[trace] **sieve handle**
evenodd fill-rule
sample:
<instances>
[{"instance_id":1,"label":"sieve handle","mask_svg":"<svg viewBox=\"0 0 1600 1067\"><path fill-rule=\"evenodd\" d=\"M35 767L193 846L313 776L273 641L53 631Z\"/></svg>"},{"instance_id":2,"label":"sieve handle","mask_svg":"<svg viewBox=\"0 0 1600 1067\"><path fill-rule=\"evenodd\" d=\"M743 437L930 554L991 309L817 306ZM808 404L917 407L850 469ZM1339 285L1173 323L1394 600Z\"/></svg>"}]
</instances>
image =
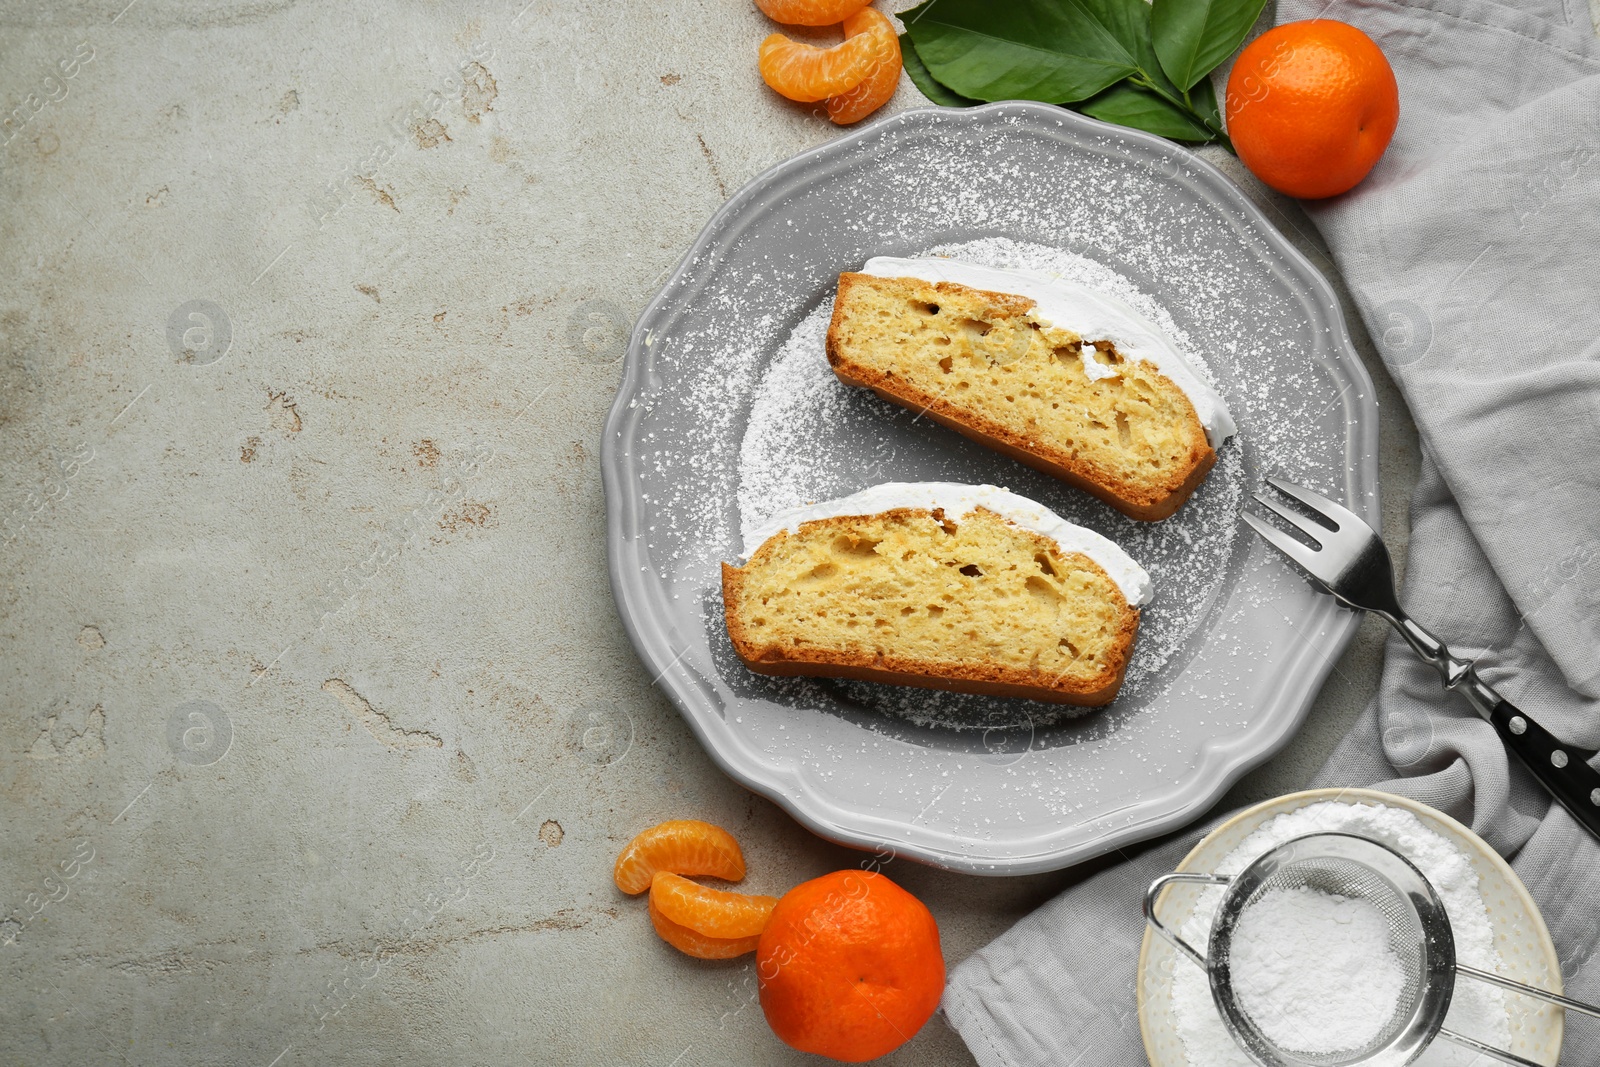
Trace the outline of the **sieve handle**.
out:
<instances>
[{"instance_id":1,"label":"sieve handle","mask_svg":"<svg viewBox=\"0 0 1600 1067\"><path fill-rule=\"evenodd\" d=\"M1592 1016L1600 1017L1600 1007L1573 999L1523 983L1503 977L1497 974L1464 965L1456 964L1457 973L1511 990L1572 1010Z\"/></svg>"},{"instance_id":2,"label":"sieve handle","mask_svg":"<svg viewBox=\"0 0 1600 1067\"><path fill-rule=\"evenodd\" d=\"M1148 924L1163 938L1203 969L1207 969L1207 959L1162 922L1156 913L1156 898L1170 883L1181 882L1220 885L1227 885L1232 879L1228 876L1200 873L1174 872L1159 877L1152 882L1145 895L1143 903L1143 914Z\"/></svg>"},{"instance_id":3,"label":"sieve handle","mask_svg":"<svg viewBox=\"0 0 1600 1067\"><path fill-rule=\"evenodd\" d=\"M1544 1067L1544 1065L1446 1029L1440 1028L1436 1035L1455 1044L1475 1051L1503 1063L1514 1065L1514 1067Z\"/></svg>"}]
</instances>

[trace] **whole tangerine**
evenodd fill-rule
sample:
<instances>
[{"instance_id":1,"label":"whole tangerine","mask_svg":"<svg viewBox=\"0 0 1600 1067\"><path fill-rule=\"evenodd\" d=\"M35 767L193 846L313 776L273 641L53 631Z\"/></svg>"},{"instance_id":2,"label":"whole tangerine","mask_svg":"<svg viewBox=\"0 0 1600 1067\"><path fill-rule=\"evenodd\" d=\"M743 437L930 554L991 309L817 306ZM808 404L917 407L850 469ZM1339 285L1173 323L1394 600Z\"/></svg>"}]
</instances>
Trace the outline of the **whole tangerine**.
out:
<instances>
[{"instance_id":1,"label":"whole tangerine","mask_svg":"<svg viewBox=\"0 0 1600 1067\"><path fill-rule=\"evenodd\" d=\"M861 1062L887 1054L913 1037L938 1007L946 975L936 921L923 903L880 873L842 870L801 884L779 898L756 948L760 1003L772 1031L790 1047L847 1062Z\"/></svg>"},{"instance_id":2,"label":"whole tangerine","mask_svg":"<svg viewBox=\"0 0 1600 1067\"><path fill-rule=\"evenodd\" d=\"M1242 51L1229 76L1226 94L1227 132L1242 162L1269 187L1298 198L1319 199L1345 192L1364 179L1387 148L1399 120L1399 92L1394 72L1378 45L1358 28L1335 20L1315 19L1283 24L1257 37Z\"/></svg>"}]
</instances>

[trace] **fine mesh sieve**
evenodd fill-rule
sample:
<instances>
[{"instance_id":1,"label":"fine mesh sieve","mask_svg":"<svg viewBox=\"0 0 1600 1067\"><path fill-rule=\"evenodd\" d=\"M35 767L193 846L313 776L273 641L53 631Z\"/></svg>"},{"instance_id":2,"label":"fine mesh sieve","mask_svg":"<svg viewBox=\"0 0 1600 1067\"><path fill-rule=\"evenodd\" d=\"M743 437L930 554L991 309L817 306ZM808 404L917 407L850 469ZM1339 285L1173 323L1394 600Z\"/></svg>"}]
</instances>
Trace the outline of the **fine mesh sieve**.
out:
<instances>
[{"instance_id":1,"label":"fine mesh sieve","mask_svg":"<svg viewBox=\"0 0 1600 1067\"><path fill-rule=\"evenodd\" d=\"M1443 1028L1458 973L1590 1014L1600 1015L1598 1008L1456 963L1453 936L1443 903L1429 882L1413 864L1383 844L1348 833L1321 833L1295 838L1262 855L1236 876L1179 872L1163 876L1151 885L1144 902L1146 920L1160 935L1207 972L1213 999L1229 1032L1251 1059L1265 1067L1402 1067L1420 1056L1437 1036L1518 1067L1541 1067L1531 1061ZM1379 1032L1362 1046L1329 1052L1295 1051L1273 1041L1240 1005L1231 968L1231 942L1241 916L1268 892L1305 888L1368 902L1384 916L1389 945L1406 978L1393 1014ZM1158 919L1154 905L1160 892L1175 881L1226 886L1204 956Z\"/></svg>"}]
</instances>

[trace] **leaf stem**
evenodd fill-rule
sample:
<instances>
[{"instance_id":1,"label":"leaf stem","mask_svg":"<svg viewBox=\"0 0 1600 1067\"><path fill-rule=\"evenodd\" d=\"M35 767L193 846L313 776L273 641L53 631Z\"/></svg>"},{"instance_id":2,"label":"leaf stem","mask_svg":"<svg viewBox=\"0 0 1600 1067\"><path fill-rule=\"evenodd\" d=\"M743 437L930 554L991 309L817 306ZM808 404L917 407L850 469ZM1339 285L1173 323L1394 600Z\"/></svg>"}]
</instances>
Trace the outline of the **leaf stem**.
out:
<instances>
[{"instance_id":1,"label":"leaf stem","mask_svg":"<svg viewBox=\"0 0 1600 1067\"><path fill-rule=\"evenodd\" d=\"M1237 154L1225 131L1219 123L1213 123L1195 108L1187 90L1181 91L1181 98L1168 91L1158 80L1153 78L1141 68L1128 78L1130 82L1142 88L1148 89L1182 110L1192 119L1211 133L1214 141L1219 143L1231 153Z\"/></svg>"}]
</instances>

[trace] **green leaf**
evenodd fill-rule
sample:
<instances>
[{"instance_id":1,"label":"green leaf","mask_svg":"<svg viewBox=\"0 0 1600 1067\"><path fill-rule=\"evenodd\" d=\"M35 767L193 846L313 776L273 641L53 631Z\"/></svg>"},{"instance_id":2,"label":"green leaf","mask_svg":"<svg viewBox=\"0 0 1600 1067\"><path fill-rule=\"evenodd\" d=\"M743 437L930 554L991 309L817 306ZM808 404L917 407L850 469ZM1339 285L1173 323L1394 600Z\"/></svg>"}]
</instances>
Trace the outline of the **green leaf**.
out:
<instances>
[{"instance_id":1,"label":"green leaf","mask_svg":"<svg viewBox=\"0 0 1600 1067\"><path fill-rule=\"evenodd\" d=\"M1080 104L1075 105L1075 109L1096 119L1142 130L1175 140L1190 142L1208 142L1215 139L1215 134L1196 120L1194 116L1150 90L1125 81Z\"/></svg>"},{"instance_id":2,"label":"green leaf","mask_svg":"<svg viewBox=\"0 0 1600 1067\"><path fill-rule=\"evenodd\" d=\"M1187 91L1238 48L1265 6L1265 0L1153 0L1151 23L1154 49L1166 73L1180 90Z\"/></svg>"},{"instance_id":3,"label":"green leaf","mask_svg":"<svg viewBox=\"0 0 1600 1067\"><path fill-rule=\"evenodd\" d=\"M1135 56L1142 74L1158 92L1163 92L1169 99L1181 96L1181 92L1165 75L1153 46L1151 22L1152 6L1145 0L1128 0L1122 6L1120 13L1127 26L1127 32L1134 45Z\"/></svg>"},{"instance_id":4,"label":"green leaf","mask_svg":"<svg viewBox=\"0 0 1600 1067\"><path fill-rule=\"evenodd\" d=\"M1203 77L1189 92L1188 97L1196 114L1213 130L1219 133L1224 130L1218 101L1213 83L1209 77Z\"/></svg>"},{"instance_id":5,"label":"green leaf","mask_svg":"<svg viewBox=\"0 0 1600 1067\"><path fill-rule=\"evenodd\" d=\"M933 78L958 94L979 100L1029 99L1053 103L1082 101L1138 70L1137 46L1129 5L1143 0L930 0L899 15L922 61Z\"/></svg>"},{"instance_id":6,"label":"green leaf","mask_svg":"<svg viewBox=\"0 0 1600 1067\"><path fill-rule=\"evenodd\" d=\"M908 34L902 33L899 38L904 69L917 89L933 103L947 107L965 107L982 103L977 100L960 95L937 81L927 69Z\"/></svg>"},{"instance_id":7,"label":"green leaf","mask_svg":"<svg viewBox=\"0 0 1600 1067\"><path fill-rule=\"evenodd\" d=\"M1226 141L1210 81L1180 85L1170 78L1154 38L1155 10L1146 0L930 0L901 14L906 30L901 39L905 67L913 82L929 99L946 106L963 106L995 99L1031 99L1068 104L1093 117L1188 142ZM1189 0L1207 11L1219 11L1234 0ZM1246 0L1245 6L1259 12L1262 0Z\"/></svg>"}]
</instances>

